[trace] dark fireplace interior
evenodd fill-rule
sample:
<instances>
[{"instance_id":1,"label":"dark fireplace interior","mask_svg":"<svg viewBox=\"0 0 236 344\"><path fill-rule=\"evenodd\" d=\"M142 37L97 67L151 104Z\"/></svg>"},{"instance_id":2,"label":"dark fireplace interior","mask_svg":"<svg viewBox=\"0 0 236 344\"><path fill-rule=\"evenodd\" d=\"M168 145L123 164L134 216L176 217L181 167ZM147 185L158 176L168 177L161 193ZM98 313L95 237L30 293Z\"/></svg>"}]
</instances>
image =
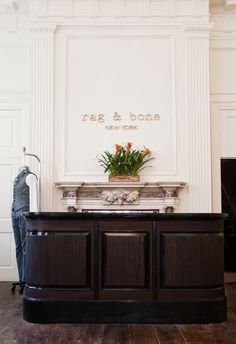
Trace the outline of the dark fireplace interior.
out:
<instances>
[{"instance_id":1,"label":"dark fireplace interior","mask_svg":"<svg viewBox=\"0 0 236 344\"><path fill-rule=\"evenodd\" d=\"M225 271L236 271L236 159L221 159L221 178L222 208L222 212L227 213L228 215L228 219L225 223Z\"/></svg>"}]
</instances>

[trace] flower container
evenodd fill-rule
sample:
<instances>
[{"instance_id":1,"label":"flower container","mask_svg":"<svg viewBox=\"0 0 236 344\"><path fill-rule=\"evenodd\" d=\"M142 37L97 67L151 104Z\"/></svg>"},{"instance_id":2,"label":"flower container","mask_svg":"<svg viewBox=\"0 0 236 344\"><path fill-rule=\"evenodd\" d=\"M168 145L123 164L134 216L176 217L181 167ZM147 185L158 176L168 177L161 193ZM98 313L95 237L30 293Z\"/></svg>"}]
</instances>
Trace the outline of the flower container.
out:
<instances>
[{"instance_id":1,"label":"flower container","mask_svg":"<svg viewBox=\"0 0 236 344\"><path fill-rule=\"evenodd\" d=\"M135 176L129 175L109 175L109 182L139 182L140 178L140 176L138 175L133 175Z\"/></svg>"}]
</instances>

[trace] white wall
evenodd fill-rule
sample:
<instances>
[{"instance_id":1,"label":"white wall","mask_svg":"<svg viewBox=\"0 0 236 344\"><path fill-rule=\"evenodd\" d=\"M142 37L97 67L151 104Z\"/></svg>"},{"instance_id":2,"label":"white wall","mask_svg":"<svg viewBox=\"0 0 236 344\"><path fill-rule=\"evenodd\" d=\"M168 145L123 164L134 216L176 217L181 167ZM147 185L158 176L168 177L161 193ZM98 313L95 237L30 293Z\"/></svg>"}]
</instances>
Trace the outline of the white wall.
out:
<instances>
[{"instance_id":1,"label":"white wall","mask_svg":"<svg viewBox=\"0 0 236 344\"><path fill-rule=\"evenodd\" d=\"M0 206L0 233L2 237L0 251L0 280L16 278L13 244L10 219L11 190L12 180L17 168L21 164L22 146L26 144L27 150L40 156L42 163L42 210L61 210L61 193L54 188L54 181L102 181L107 179L96 160L97 154L117 143L124 143L131 139L138 147L145 145L151 148L156 158L152 169L144 170L141 177L142 181L186 181L189 187L180 193L181 206L177 211L188 212L212 212L212 179L214 193L219 182L213 178L219 170L211 171L210 95L209 88L209 33L212 27L209 21L208 0L38 0L32 1L20 0L17 8L0 4L0 148L0 173L5 197ZM234 48L228 40L229 47L222 50L222 40L213 38L220 48L211 55L213 92L213 106L225 116L229 116L228 107L233 105L235 83L225 75L220 83L225 57L228 64L233 63ZM134 124L129 118L129 112L137 114L160 114L159 121L136 121L137 129L106 130L106 125L114 125L113 112L123 114L119 126ZM231 130L225 137L231 140L229 146L234 145L234 108L225 127ZM83 121L81 115L105 113L105 122ZM227 93L227 103L220 103L226 110L218 110L218 93ZM213 167L218 161L213 154ZM212 130L213 143L217 141ZM32 168L36 165L29 161ZM213 120L213 126L219 123ZM217 65L223 66L219 71Z\"/></svg>"},{"instance_id":2,"label":"white wall","mask_svg":"<svg viewBox=\"0 0 236 344\"><path fill-rule=\"evenodd\" d=\"M188 189L182 192L182 204L178 211L211 211L210 123L208 69L209 71L209 55L208 36L209 30L207 1L106 1L90 2L90 8L81 1L72 1L72 8L57 7L58 14L69 9L77 19L81 15L79 24L73 19L63 18L57 19L59 23L55 31L55 115L56 113L54 146L55 160L55 179L59 181L103 181L107 180L97 162L97 155L107 149L112 149L115 143L133 142L139 146L146 145L152 150L156 158L151 169L144 170L141 176L144 181L181 180L189 182ZM122 125L135 125L129 118L129 112L137 114L160 114L160 121L136 121L137 130L123 130ZM103 113L106 121L88 120L84 121L83 114L96 115ZM121 121L114 121L113 116L116 111L123 116ZM106 130L108 125L118 125L120 130ZM192 16L193 13L200 15L196 21ZM197 174L199 168L203 173ZM119 16L114 18L114 12Z\"/></svg>"}]
</instances>

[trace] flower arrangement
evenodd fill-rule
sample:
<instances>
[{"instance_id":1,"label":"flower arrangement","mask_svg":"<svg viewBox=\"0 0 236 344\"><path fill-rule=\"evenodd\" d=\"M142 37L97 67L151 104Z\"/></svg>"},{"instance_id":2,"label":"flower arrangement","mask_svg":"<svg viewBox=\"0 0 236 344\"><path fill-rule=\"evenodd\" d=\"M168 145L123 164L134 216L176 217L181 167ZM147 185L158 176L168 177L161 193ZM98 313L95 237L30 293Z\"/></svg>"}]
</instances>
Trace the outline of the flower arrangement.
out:
<instances>
[{"instance_id":1,"label":"flower arrangement","mask_svg":"<svg viewBox=\"0 0 236 344\"><path fill-rule=\"evenodd\" d=\"M131 144L133 143L129 142L124 146L117 144L115 146L115 152L113 153L107 150L102 154L98 161L100 165L104 168L104 173L108 172L112 176L137 176L140 171L146 168L152 166L145 166L150 161L155 158L151 156L151 150L144 146L142 150L133 149Z\"/></svg>"}]
</instances>

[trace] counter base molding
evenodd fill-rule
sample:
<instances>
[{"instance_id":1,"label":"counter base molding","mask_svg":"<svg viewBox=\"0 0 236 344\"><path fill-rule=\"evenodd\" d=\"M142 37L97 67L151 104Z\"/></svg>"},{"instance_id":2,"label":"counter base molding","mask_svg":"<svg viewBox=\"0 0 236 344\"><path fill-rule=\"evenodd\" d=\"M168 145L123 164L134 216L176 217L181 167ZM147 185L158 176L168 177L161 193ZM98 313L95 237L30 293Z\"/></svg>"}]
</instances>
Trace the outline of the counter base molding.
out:
<instances>
[{"instance_id":1,"label":"counter base molding","mask_svg":"<svg viewBox=\"0 0 236 344\"><path fill-rule=\"evenodd\" d=\"M25 297L24 304L24 319L33 323L58 323L113 324L157 324L200 323L216 323L225 321L226 317L226 298L215 301L183 302L167 302L135 301L72 301L68 300L62 301L43 301L31 299Z\"/></svg>"},{"instance_id":2,"label":"counter base molding","mask_svg":"<svg viewBox=\"0 0 236 344\"><path fill-rule=\"evenodd\" d=\"M58 323L63 322L98 323L208 323L225 321L227 310L223 279L224 265L223 259L224 241L223 229L225 214L149 214L133 213L124 214L110 213L65 213L24 213L27 225L26 254L26 286L23 301L25 320L36 323Z\"/></svg>"}]
</instances>

